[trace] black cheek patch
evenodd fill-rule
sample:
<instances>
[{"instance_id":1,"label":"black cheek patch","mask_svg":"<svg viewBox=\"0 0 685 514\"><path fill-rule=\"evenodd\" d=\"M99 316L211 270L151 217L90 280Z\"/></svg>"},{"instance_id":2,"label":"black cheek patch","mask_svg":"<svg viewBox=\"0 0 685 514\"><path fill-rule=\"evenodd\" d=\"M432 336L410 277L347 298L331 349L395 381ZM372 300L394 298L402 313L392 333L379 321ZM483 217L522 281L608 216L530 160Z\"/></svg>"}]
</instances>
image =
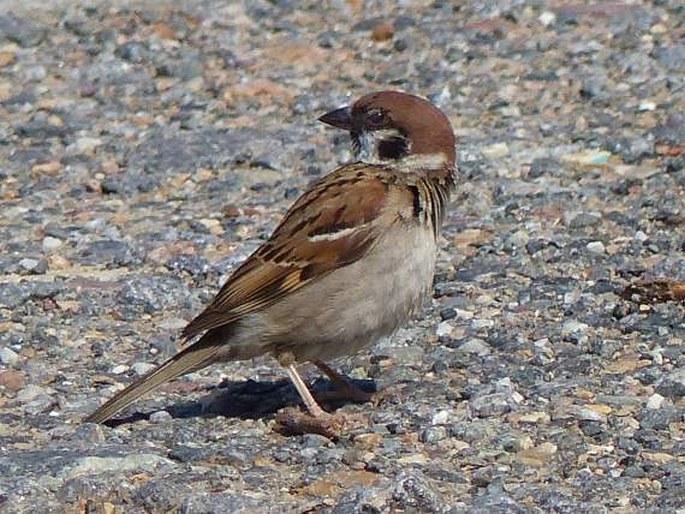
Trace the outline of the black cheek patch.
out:
<instances>
[{"instance_id":1,"label":"black cheek patch","mask_svg":"<svg viewBox=\"0 0 685 514\"><path fill-rule=\"evenodd\" d=\"M407 141L404 137L396 136L390 138L381 140L378 145L377 149L379 157L383 159L399 159L407 155L409 150Z\"/></svg>"}]
</instances>

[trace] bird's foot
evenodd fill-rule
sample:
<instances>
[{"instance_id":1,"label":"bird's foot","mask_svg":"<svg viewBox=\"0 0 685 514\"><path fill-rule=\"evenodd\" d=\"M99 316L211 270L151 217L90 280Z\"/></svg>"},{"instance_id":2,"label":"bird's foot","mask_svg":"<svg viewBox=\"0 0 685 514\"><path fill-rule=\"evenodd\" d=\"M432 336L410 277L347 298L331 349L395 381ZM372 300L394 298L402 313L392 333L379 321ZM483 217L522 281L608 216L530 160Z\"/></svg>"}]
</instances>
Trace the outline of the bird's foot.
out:
<instances>
[{"instance_id":1,"label":"bird's foot","mask_svg":"<svg viewBox=\"0 0 685 514\"><path fill-rule=\"evenodd\" d=\"M335 415L322 411L316 415L303 412L298 407L286 407L278 412L275 420L277 424L276 431L285 435L319 434L333 441L337 441L340 437L345 424L345 419L341 416Z\"/></svg>"}]
</instances>

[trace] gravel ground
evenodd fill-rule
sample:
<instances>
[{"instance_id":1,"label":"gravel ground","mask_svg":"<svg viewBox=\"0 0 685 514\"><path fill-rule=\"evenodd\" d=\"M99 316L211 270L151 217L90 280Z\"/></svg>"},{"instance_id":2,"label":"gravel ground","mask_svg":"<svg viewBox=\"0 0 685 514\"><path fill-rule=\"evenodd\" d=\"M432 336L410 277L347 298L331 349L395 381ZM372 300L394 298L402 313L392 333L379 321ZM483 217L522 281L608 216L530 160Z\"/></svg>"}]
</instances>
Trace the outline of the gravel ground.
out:
<instances>
[{"instance_id":1,"label":"gravel ground","mask_svg":"<svg viewBox=\"0 0 685 514\"><path fill-rule=\"evenodd\" d=\"M329 512L574 513L685 512L685 8L679 1L572 3L535 1L401 2L391 7L359 0L326 2L189 0L184 2L60 2L51 6L4 1L0 19L0 507L3 512ZM179 329L205 305L231 270L267 236L287 208L309 183L349 157L346 138L315 122L316 116L368 91L397 88L428 96L449 114L459 138L461 185L446 221L434 297L424 317L395 337L336 365L363 385L381 390L379 405L337 405L349 422L336 441L316 434L290 435L277 431L276 414L299 399L281 371L267 358L215 367L186 376L139 402L108 427L79 422L107 397L175 351ZM330 385L317 378L318 391Z\"/></svg>"}]
</instances>

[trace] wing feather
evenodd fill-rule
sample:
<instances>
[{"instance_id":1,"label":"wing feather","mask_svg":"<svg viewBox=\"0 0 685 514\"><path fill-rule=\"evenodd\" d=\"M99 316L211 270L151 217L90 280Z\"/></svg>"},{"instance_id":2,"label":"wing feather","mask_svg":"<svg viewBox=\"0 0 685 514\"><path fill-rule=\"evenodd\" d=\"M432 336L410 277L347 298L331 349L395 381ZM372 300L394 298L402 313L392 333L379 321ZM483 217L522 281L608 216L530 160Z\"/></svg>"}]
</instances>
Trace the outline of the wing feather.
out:
<instances>
[{"instance_id":1,"label":"wing feather","mask_svg":"<svg viewBox=\"0 0 685 514\"><path fill-rule=\"evenodd\" d=\"M188 341L203 332L232 322L245 315L265 308L336 269L354 262L367 253L380 235L376 222L381 215L387 202L389 186L393 177L384 167L358 163L343 166L326 176L294 204L269 239L236 270L206 309L186 326L182 335Z\"/></svg>"}]
</instances>

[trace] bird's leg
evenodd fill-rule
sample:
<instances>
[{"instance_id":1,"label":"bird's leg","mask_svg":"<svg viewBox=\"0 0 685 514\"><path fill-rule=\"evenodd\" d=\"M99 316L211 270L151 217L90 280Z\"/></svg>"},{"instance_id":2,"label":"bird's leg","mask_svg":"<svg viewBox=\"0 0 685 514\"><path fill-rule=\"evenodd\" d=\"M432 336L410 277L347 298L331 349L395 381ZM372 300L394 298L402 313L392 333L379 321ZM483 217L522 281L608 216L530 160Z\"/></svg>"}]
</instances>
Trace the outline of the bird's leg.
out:
<instances>
[{"instance_id":1,"label":"bird's leg","mask_svg":"<svg viewBox=\"0 0 685 514\"><path fill-rule=\"evenodd\" d=\"M281 410L275 418L280 428L278 430L286 434L300 434L315 433L325 436L332 440L337 440L342 427L341 420L323 410L316 401L297 371L293 354L289 352L277 355L278 361L285 370L293 384L294 384L310 415L303 414L300 409L289 407Z\"/></svg>"},{"instance_id":2,"label":"bird's leg","mask_svg":"<svg viewBox=\"0 0 685 514\"><path fill-rule=\"evenodd\" d=\"M307 409L313 417L318 418L330 415L321 408L312 395L309 389L297 371L295 364L295 359L292 353L286 352L278 356L278 361L285 370L288 376L294 385L305 405Z\"/></svg>"},{"instance_id":3,"label":"bird's leg","mask_svg":"<svg viewBox=\"0 0 685 514\"><path fill-rule=\"evenodd\" d=\"M312 362L336 385L337 390L332 394L330 399L347 400L360 403L366 403L372 399L373 394L363 390L350 381L350 379L339 373L326 363L320 360L316 360Z\"/></svg>"}]
</instances>

